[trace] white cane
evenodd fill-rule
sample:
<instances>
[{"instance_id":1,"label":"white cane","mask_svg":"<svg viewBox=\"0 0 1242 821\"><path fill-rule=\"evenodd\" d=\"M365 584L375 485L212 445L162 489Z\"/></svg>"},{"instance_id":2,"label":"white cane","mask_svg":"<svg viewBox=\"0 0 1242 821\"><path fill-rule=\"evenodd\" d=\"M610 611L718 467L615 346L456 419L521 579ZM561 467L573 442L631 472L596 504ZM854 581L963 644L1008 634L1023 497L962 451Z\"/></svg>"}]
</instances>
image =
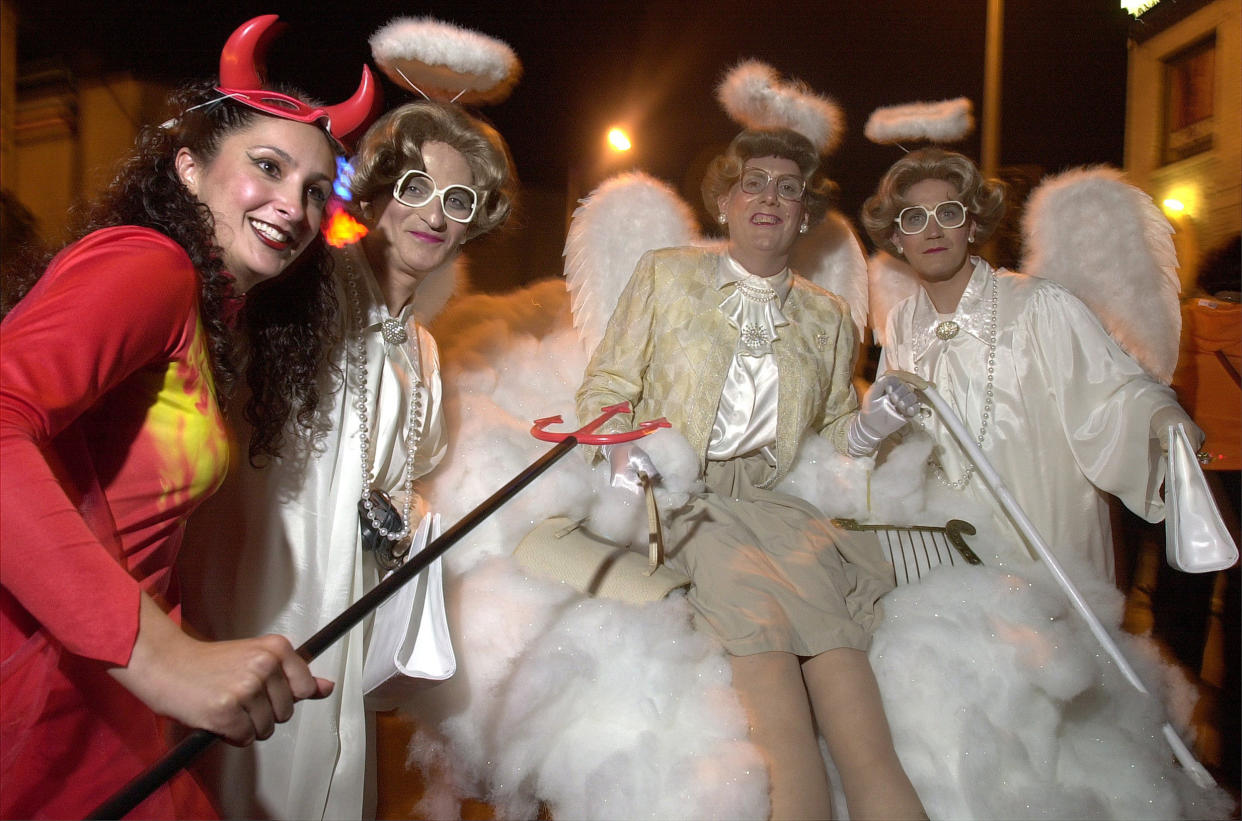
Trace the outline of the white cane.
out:
<instances>
[{"instance_id":1,"label":"white cane","mask_svg":"<svg viewBox=\"0 0 1242 821\"><path fill-rule=\"evenodd\" d=\"M907 372L893 371L903 380L919 391L940 416L942 421L976 467L1005 510L1034 549L1085 621L1096 638L1128 681L1139 691L1145 694L1150 693L1097 617L1065 572L1048 546L955 412L928 381ZM1211 775L1194 757L1173 727L1166 721L1163 726L1163 732L1177 760L1200 787L1207 788L1216 784Z\"/></svg>"}]
</instances>

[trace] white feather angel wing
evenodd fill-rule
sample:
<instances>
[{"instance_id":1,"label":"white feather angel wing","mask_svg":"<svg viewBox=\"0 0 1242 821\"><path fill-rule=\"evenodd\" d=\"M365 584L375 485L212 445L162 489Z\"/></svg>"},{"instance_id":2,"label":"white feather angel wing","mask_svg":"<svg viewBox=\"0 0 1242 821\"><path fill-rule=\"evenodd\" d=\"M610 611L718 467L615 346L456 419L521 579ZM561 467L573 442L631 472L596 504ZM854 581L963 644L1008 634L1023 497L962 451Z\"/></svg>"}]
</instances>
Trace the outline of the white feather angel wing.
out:
<instances>
[{"instance_id":1,"label":"white feather angel wing","mask_svg":"<svg viewBox=\"0 0 1242 821\"><path fill-rule=\"evenodd\" d=\"M569 229L564 253L566 285L570 293L573 322L586 351L590 353L598 343L620 295L643 253L658 248L690 245L696 241L697 225L691 208L666 184L639 171L610 178L584 199L574 213Z\"/></svg>"},{"instance_id":2,"label":"white feather angel wing","mask_svg":"<svg viewBox=\"0 0 1242 821\"><path fill-rule=\"evenodd\" d=\"M916 274L904 261L886 252L879 251L870 258L868 265L868 276L870 287L870 320L876 342L882 346L886 344L885 336L887 317L893 308L903 300L917 293L920 287Z\"/></svg>"},{"instance_id":3,"label":"white feather angel wing","mask_svg":"<svg viewBox=\"0 0 1242 821\"><path fill-rule=\"evenodd\" d=\"M842 297L848 304L860 341L867 323L869 307L868 300L867 264L861 245L849 222L838 212L830 212L826 218L795 243L790 260L791 267L820 287Z\"/></svg>"},{"instance_id":4,"label":"white feather angel wing","mask_svg":"<svg viewBox=\"0 0 1242 821\"><path fill-rule=\"evenodd\" d=\"M1177 362L1181 324L1176 255L1172 240L1172 227L1148 195L1126 181L1119 171L1105 167L1073 169L1044 180L1030 196L1023 219L1024 251L1022 269L1027 273L1059 282L1092 309L1115 340L1155 378L1168 385Z\"/></svg>"}]
</instances>

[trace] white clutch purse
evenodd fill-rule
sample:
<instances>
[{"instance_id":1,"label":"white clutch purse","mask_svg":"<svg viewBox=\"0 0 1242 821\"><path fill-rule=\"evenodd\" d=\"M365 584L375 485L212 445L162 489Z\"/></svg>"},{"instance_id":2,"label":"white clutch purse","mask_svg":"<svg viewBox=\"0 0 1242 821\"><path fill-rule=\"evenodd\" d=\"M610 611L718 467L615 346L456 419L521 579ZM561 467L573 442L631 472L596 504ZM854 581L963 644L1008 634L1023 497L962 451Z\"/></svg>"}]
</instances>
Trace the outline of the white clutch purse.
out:
<instances>
[{"instance_id":1,"label":"white clutch purse","mask_svg":"<svg viewBox=\"0 0 1242 821\"><path fill-rule=\"evenodd\" d=\"M1239 552L1218 511L1195 453L1183 426L1179 424L1169 426L1168 468L1165 483L1166 523L1166 559L1171 566L1185 572L1204 573L1227 569L1238 561Z\"/></svg>"},{"instance_id":2,"label":"white clutch purse","mask_svg":"<svg viewBox=\"0 0 1242 821\"><path fill-rule=\"evenodd\" d=\"M449 678L456 671L456 662L448 627L444 598L441 559L437 559L385 601L375 612L364 663L363 686L370 709L384 709L389 701L399 700L420 685ZM414 534L408 555L415 555L440 534L440 516L426 513Z\"/></svg>"}]
</instances>

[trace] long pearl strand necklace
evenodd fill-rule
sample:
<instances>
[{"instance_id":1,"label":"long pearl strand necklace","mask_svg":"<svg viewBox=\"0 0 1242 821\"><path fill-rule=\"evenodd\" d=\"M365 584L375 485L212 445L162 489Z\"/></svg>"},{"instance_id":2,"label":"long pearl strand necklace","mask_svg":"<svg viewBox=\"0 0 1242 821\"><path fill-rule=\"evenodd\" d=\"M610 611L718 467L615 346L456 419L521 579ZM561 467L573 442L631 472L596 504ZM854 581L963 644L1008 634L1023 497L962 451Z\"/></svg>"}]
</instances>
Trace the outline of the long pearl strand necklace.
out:
<instances>
[{"instance_id":1,"label":"long pearl strand necklace","mask_svg":"<svg viewBox=\"0 0 1242 821\"><path fill-rule=\"evenodd\" d=\"M363 317L356 274L348 251L346 255L347 287L353 315L352 349L350 356L357 381L357 398L354 405L359 420L361 464L363 486L360 507L365 513L373 529L383 538L399 544L409 536L414 494L413 489L415 459L422 435L423 411L420 380L416 375L412 379L408 406L406 452L402 487L404 498L402 508L400 531L393 531L386 528L371 496L372 453L369 418L367 352ZM383 322L381 330L385 341L391 344L403 344L407 339L407 334L399 321L389 318Z\"/></svg>"},{"instance_id":2,"label":"long pearl strand necklace","mask_svg":"<svg viewBox=\"0 0 1242 821\"><path fill-rule=\"evenodd\" d=\"M994 404L994 386L995 364L998 330L998 283L994 274L989 274L988 283L991 289L990 308L987 327L988 349L986 368L987 377L980 429L975 440L981 448L985 439ZM963 490L977 469L973 462L967 465L962 476L955 480L949 480L942 465L930 455L927 461L942 486L955 490ZM936 331L938 337L946 341L956 335L958 328L954 321L940 323ZM952 326L951 332L947 327L942 333L941 326Z\"/></svg>"}]
</instances>

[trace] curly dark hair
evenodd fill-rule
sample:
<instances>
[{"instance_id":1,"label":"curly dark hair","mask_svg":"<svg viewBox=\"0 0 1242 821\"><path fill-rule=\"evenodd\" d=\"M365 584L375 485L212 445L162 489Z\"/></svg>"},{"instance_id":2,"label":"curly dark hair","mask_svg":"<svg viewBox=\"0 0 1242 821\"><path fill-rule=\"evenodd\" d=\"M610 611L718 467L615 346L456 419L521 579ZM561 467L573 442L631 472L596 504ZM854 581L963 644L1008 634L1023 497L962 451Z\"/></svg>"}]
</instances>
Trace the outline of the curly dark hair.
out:
<instances>
[{"instance_id":1,"label":"curly dark hair","mask_svg":"<svg viewBox=\"0 0 1242 821\"><path fill-rule=\"evenodd\" d=\"M221 96L212 83L196 83L175 90L168 100L172 111L181 113L161 126L147 125L140 131L135 145L103 192L78 211L70 243L102 228L124 225L147 227L167 235L185 250L200 277L200 316L207 335L217 398L223 410L242 370L251 394L243 414L253 428L249 444L250 461L279 454L287 421L293 416L300 427L307 429L320 399L315 377L330 348L337 307L329 257L321 237L317 237L296 262L275 279L253 288L238 321L245 340L231 327L236 298L232 277L223 269L222 252L216 241L213 216L208 206L191 195L176 171L175 156L182 147L189 149L200 162L211 163L225 138L266 115ZM23 297L46 267L48 257L18 275L17 298ZM276 90L315 104L299 91L286 86Z\"/></svg>"}]
</instances>

